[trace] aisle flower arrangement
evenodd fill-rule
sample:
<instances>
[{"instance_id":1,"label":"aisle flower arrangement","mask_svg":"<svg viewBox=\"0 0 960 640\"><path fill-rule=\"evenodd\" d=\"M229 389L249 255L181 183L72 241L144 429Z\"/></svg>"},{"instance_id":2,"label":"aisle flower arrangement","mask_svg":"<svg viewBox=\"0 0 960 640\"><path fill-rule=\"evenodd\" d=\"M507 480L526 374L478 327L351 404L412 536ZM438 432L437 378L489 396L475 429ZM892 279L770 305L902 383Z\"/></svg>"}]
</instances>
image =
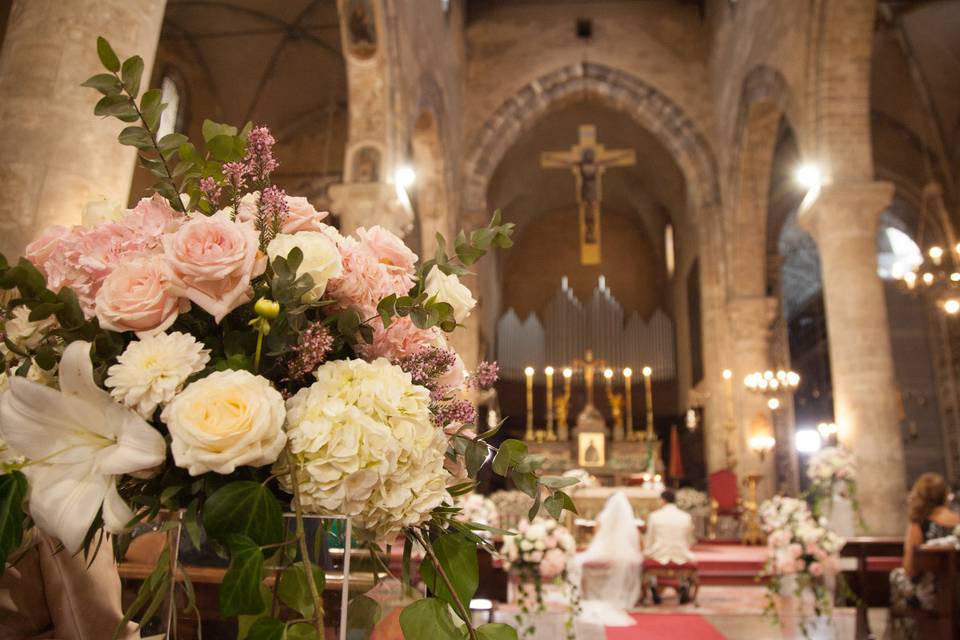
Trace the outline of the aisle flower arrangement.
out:
<instances>
[{"instance_id":1,"label":"aisle flower arrangement","mask_svg":"<svg viewBox=\"0 0 960 640\"><path fill-rule=\"evenodd\" d=\"M827 581L839 573L839 554L844 541L815 518L804 500L777 495L761 504L759 511L762 527L767 535L768 559L761 577L767 580L768 594L768 611L779 615L776 603L779 596L794 595L802 605L799 612L801 629L806 636L808 631L806 623L809 617L829 616L832 609L832 597Z\"/></svg>"},{"instance_id":2,"label":"aisle flower arrangement","mask_svg":"<svg viewBox=\"0 0 960 640\"><path fill-rule=\"evenodd\" d=\"M520 611L516 619L522 636L532 635L536 630L530 620L530 613L540 613L546 610L543 595L544 581L564 584L568 566L576 551L576 543L572 534L553 519L537 517L532 520L522 519L517 528L517 535L505 537L500 552L504 568L509 574L517 587L516 594ZM571 593L571 614L567 626L568 634L573 634L573 619L577 606L577 593ZM565 588L573 590L568 583Z\"/></svg>"},{"instance_id":3,"label":"aisle flower arrangement","mask_svg":"<svg viewBox=\"0 0 960 640\"><path fill-rule=\"evenodd\" d=\"M857 494L857 471L855 459L851 451L841 446L823 448L810 459L807 470L807 475L811 482L811 492L814 497L814 513L822 514L825 506L829 505L835 495L840 495L849 499L860 526L865 527L860 512Z\"/></svg>"},{"instance_id":4,"label":"aisle flower arrangement","mask_svg":"<svg viewBox=\"0 0 960 640\"><path fill-rule=\"evenodd\" d=\"M127 211L99 207L80 226L47 228L16 264L0 257L5 370L0 407L0 566L17 551L27 530L35 527L62 542L67 553L106 553L104 531L121 557L133 526L147 523L183 529L196 547L207 538L230 561L219 593L222 617L243 617L247 638L324 638L323 575L312 563L303 519L311 514L350 518L359 543L376 557L394 543L404 545L404 580L409 580L412 547L426 551L418 572L430 593L406 607L399 618L405 636L414 640L442 631L442 637L497 640L517 637L507 624L473 627L467 606L477 586L477 549L493 550L479 534L491 526L460 518L450 499L473 490L475 477L486 461L554 517L574 505L562 489L573 481L539 474L540 461L517 439L490 445L495 429L476 435L474 406L461 395L466 387L490 388L496 380L496 365L483 364L470 376L446 339L470 313L475 301L458 278L490 249L510 246L512 227L495 216L488 226L439 242L432 258L422 261L398 237L382 227L360 228L353 237L340 234L305 198L289 195L270 181L279 163L273 154L274 137L266 127L236 127L204 121L202 143L195 145L179 133L156 136L163 105L159 89L140 92L143 61L136 55L122 61L102 37L96 47L105 70L83 83L102 94L94 113L126 122L118 142L137 148L139 164L157 178L152 194ZM145 622L175 588L193 594L182 568L166 549L124 619ZM277 596L261 592L266 568L276 567ZM282 618L281 601L300 617ZM293 531L286 526L284 513L293 513ZM368 629L379 614L369 611Z\"/></svg>"},{"instance_id":5,"label":"aisle flower arrangement","mask_svg":"<svg viewBox=\"0 0 960 640\"><path fill-rule=\"evenodd\" d=\"M703 514L709 512L709 497L705 492L689 487L685 487L677 490L675 494L677 507L684 511L693 514Z\"/></svg>"},{"instance_id":6,"label":"aisle flower arrangement","mask_svg":"<svg viewBox=\"0 0 960 640\"><path fill-rule=\"evenodd\" d=\"M500 522L499 512L497 506L490 497L477 493L472 493L461 496L457 499L456 506L462 509L458 517L462 521L479 523L492 528L500 528ZM482 532L486 534L491 532Z\"/></svg>"}]
</instances>

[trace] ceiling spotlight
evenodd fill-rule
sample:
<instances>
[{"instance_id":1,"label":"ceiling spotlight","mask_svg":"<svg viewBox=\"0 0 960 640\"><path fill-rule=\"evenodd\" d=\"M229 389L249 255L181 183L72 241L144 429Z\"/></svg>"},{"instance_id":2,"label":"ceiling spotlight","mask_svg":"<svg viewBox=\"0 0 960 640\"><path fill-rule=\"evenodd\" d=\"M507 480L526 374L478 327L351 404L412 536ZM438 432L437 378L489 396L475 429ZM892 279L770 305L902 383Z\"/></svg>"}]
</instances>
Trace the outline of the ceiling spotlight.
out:
<instances>
[{"instance_id":1,"label":"ceiling spotlight","mask_svg":"<svg viewBox=\"0 0 960 640\"><path fill-rule=\"evenodd\" d=\"M798 167L795 173L795 179L799 185L808 190L818 189L823 184L823 176L820 167L814 163L804 163Z\"/></svg>"},{"instance_id":2,"label":"ceiling spotlight","mask_svg":"<svg viewBox=\"0 0 960 640\"><path fill-rule=\"evenodd\" d=\"M412 166L405 165L398 168L395 173L395 181L397 185L406 189L412 186L416 179L416 173Z\"/></svg>"}]
</instances>

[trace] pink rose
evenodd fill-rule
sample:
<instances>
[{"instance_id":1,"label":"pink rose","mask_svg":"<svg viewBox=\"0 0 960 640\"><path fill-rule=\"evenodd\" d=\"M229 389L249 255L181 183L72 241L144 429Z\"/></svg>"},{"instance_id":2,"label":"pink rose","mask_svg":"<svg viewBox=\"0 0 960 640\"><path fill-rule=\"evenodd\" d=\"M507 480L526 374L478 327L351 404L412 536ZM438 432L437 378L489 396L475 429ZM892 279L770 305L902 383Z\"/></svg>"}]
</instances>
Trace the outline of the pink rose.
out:
<instances>
[{"instance_id":1,"label":"pink rose","mask_svg":"<svg viewBox=\"0 0 960 640\"><path fill-rule=\"evenodd\" d=\"M788 546L788 551L790 555L794 558L800 558L803 554L803 547L798 543L793 543Z\"/></svg>"},{"instance_id":2,"label":"pink rose","mask_svg":"<svg viewBox=\"0 0 960 640\"><path fill-rule=\"evenodd\" d=\"M118 332L135 331L141 337L164 331L172 325L180 312L189 308L189 302L174 295L171 289L169 268L160 256L130 260L117 267L105 279L96 296L96 314L101 327Z\"/></svg>"},{"instance_id":3,"label":"pink rose","mask_svg":"<svg viewBox=\"0 0 960 640\"><path fill-rule=\"evenodd\" d=\"M797 572L803 571L806 565L805 564L804 560L800 559L799 559L795 561L795 568Z\"/></svg>"},{"instance_id":4,"label":"pink rose","mask_svg":"<svg viewBox=\"0 0 960 640\"><path fill-rule=\"evenodd\" d=\"M812 576L817 577L821 577L824 573L824 568L822 564L818 562L814 562L810 564L809 570Z\"/></svg>"},{"instance_id":5,"label":"pink rose","mask_svg":"<svg viewBox=\"0 0 960 640\"><path fill-rule=\"evenodd\" d=\"M186 217L172 208L166 198L158 194L154 194L151 198L144 198L139 201L136 206L123 217L120 223L133 230L145 239L147 243L159 247L161 235L174 232L182 223L186 221Z\"/></svg>"},{"instance_id":6,"label":"pink rose","mask_svg":"<svg viewBox=\"0 0 960 640\"><path fill-rule=\"evenodd\" d=\"M259 235L252 225L232 221L227 211L219 211L210 217L195 215L175 232L162 238L164 253L173 273L174 290L180 295L186 297L212 315L217 323L233 310L251 299L251 279L263 273L266 266L266 258L259 250Z\"/></svg>"},{"instance_id":7,"label":"pink rose","mask_svg":"<svg viewBox=\"0 0 960 640\"><path fill-rule=\"evenodd\" d=\"M295 196L286 196L287 213L281 226L282 233L293 234L302 231L321 231L327 226L321 223L328 216L328 212L318 212L305 197ZM238 204L236 215L236 221L253 223L257 216L260 196L257 191L244 196Z\"/></svg>"},{"instance_id":8,"label":"pink rose","mask_svg":"<svg viewBox=\"0 0 960 640\"><path fill-rule=\"evenodd\" d=\"M292 234L302 231L322 231L325 226L322 221L328 216L328 212L318 212L305 197L293 196L286 196L288 211L282 227L282 233Z\"/></svg>"},{"instance_id":9,"label":"pink rose","mask_svg":"<svg viewBox=\"0 0 960 640\"><path fill-rule=\"evenodd\" d=\"M792 575L796 570L795 562L793 560L781 558L776 564L776 573L780 575Z\"/></svg>"},{"instance_id":10,"label":"pink rose","mask_svg":"<svg viewBox=\"0 0 960 640\"><path fill-rule=\"evenodd\" d=\"M559 549L552 549L547 551L539 567L541 576L548 579L553 578L559 575L565 570L566 566L567 558L563 551Z\"/></svg>"},{"instance_id":11,"label":"pink rose","mask_svg":"<svg viewBox=\"0 0 960 640\"><path fill-rule=\"evenodd\" d=\"M389 327L384 330L382 320L378 317L373 319L370 324L373 328L373 341L370 345L360 344L360 350L363 357L371 361L377 358L382 357L395 361L405 356L410 355L434 345L439 331L435 328L423 330L416 327L411 318L407 316L393 319Z\"/></svg>"},{"instance_id":12,"label":"pink rose","mask_svg":"<svg viewBox=\"0 0 960 640\"><path fill-rule=\"evenodd\" d=\"M405 243L397 236L383 227L375 226L368 228L361 228L357 230L356 234L362 246L369 252L376 256L379 262L390 267L398 272L409 273L413 271L418 259L417 255L407 247Z\"/></svg>"},{"instance_id":13,"label":"pink rose","mask_svg":"<svg viewBox=\"0 0 960 640\"><path fill-rule=\"evenodd\" d=\"M42 271L47 263L62 251L62 247L64 242L72 233L71 229L61 225L54 225L44 230L41 236L26 246L25 251L26 258L38 268Z\"/></svg>"},{"instance_id":14,"label":"pink rose","mask_svg":"<svg viewBox=\"0 0 960 640\"><path fill-rule=\"evenodd\" d=\"M460 355L455 353L455 359L453 365L441 377L437 379L437 384L441 385L453 390L460 389L464 383L466 375L464 363Z\"/></svg>"}]
</instances>

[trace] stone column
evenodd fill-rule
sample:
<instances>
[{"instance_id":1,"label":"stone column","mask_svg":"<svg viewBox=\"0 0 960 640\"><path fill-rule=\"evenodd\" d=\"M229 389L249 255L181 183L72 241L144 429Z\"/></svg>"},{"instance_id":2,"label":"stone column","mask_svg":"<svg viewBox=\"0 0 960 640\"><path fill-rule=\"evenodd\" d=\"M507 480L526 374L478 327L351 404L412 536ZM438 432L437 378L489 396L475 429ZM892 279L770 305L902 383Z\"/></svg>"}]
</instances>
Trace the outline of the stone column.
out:
<instances>
[{"instance_id":1,"label":"stone column","mask_svg":"<svg viewBox=\"0 0 960 640\"><path fill-rule=\"evenodd\" d=\"M905 472L903 447L886 308L882 284L877 273L876 233L879 215L890 203L894 189L892 184L884 182L837 183L823 187L818 197L801 210L800 221L813 235L820 251L830 353L836 421L840 429L839 440L853 451L858 465L858 488L862 512L872 535L901 535L904 524Z\"/></svg>"},{"instance_id":2,"label":"stone column","mask_svg":"<svg viewBox=\"0 0 960 640\"><path fill-rule=\"evenodd\" d=\"M100 197L126 205L134 166L136 149L119 145L116 138L124 124L114 119L95 118L92 109L100 96L96 91L79 85L102 68L96 53L96 38L100 34L109 40L121 59L137 53L145 59L144 83L149 81L167 0L14 0L0 60L0 148L0 251L14 259L39 232L52 224L78 224L85 204Z\"/></svg>"},{"instance_id":3,"label":"stone column","mask_svg":"<svg viewBox=\"0 0 960 640\"><path fill-rule=\"evenodd\" d=\"M761 500L775 492L774 459L773 452L769 452L762 461L749 446L750 438L759 435L775 435L772 418L765 396L748 390L743 383L746 376L756 371L764 371L773 368L770 349L771 327L779 308L776 298L764 296L747 297L741 296L728 301L731 328L734 340L733 385L736 410L735 417L738 427L738 477L743 480L749 473L763 476L759 489ZM778 441L776 447L793 445Z\"/></svg>"}]
</instances>

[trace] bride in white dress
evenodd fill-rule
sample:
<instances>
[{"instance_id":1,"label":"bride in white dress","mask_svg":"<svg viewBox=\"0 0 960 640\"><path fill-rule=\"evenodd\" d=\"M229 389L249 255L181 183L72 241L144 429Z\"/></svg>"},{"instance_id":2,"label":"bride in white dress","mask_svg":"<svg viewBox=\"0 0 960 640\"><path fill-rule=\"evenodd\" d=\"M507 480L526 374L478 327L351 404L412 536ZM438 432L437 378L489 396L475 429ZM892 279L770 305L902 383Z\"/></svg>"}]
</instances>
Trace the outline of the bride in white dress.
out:
<instances>
[{"instance_id":1,"label":"bride in white dress","mask_svg":"<svg viewBox=\"0 0 960 640\"><path fill-rule=\"evenodd\" d=\"M571 569L571 580L581 593L581 613L578 618L579 622L608 626L631 626L637 623L626 611L635 606L641 591L641 574L643 557L640 545L640 538L632 506L624 493L616 492L610 497L596 520L597 530L586 550L575 557Z\"/></svg>"}]
</instances>

